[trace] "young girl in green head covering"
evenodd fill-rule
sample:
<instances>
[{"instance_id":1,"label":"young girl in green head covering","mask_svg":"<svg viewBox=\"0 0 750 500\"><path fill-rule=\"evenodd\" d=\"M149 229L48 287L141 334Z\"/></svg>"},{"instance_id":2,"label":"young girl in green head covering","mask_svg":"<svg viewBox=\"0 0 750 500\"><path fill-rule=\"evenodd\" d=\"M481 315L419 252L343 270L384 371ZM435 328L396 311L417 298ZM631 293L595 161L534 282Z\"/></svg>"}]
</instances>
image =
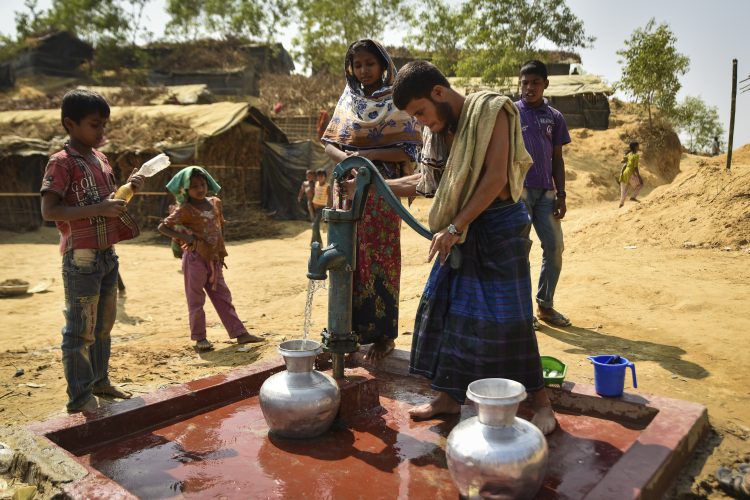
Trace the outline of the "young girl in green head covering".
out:
<instances>
[{"instance_id":1,"label":"young girl in green head covering","mask_svg":"<svg viewBox=\"0 0 750 500\"><path fill-rule=\"evenodd\" d=\"M157 227L162 234L183 241L182 267L188 308L191 337L196 343L196 348L201 351L212 350L212 345L206 337L206 326L204 305L207 293L230 337L240 343L263 342L262 338L249 334L239 318L233 305L230 291L224 279L222 269L227 254L223 236L224 221L221 200L215 195L222 189L205 169L195 166L183 168L165 186L175 197L180 205ZM178 225L184 226L190 233L177 232L174 228Z\"/></svg>"}]
</instances>

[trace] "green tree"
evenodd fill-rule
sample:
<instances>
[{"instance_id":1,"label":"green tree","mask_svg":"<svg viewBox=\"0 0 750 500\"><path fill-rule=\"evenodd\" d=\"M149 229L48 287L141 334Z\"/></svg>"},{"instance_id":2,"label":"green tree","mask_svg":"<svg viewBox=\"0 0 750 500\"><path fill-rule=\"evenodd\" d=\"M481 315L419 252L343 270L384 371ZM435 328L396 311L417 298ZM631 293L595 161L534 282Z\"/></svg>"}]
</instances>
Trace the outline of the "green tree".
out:
<instances>
[{"instance_id":1,"label":"green tree","mask_svg":"<svg viewBox=\"0 0 750 500\"><path fill-rule=\"evenodd\" d=\"M348 45L359 39L366 38L381 39L386 28L393 28L400 25L404 20L409 18L411 11L405 0L373 0L369 2L361 2L357 0L297 0L296 6L299 22L299 34L294 40L295 45L301 46L301 55L305 65L314 72L325 71L340 73L343 69L343 61Z\"/></svg>"},{"instance_id":2,"label":"green tree","mask_svg":"<svg viewBox=\"0 0 750 500\"><path fill-rule=\"evenodd\" d=\"M39 9L37 0L26 0L24 4L25 10L15 12L18 45L28 37L38 36L65 29L95 46L94 66L97 71L115 70L120 73L123 68L133 68L141 66L147 56L136 44L139 38L151 35L144 25L143 13L146 6L151 0L54 0L49 9Z\"/></svg>"},{"instance_id":3,"label":"green tree","mask_svg":"<svg viewBox=\"0 0 750 500\"><path fill-rule=\"evenodd\" d=\"M429 0L419 15L415 16L413 26L419 32L414 38L419 45L433 52L437 62L456 60L452 67L442 69L454 70L461 77L481 76L487 82L497 82L516 74L524 61L540 55L539 43L545 41L566 50L590 47L596 39L585 34L583 23L562 0L475 0L463 2L459 8L451 8L445 0ZM461 57L455 57L456 51L460 51Z\"/></svg>"},{"instance_id":4,"label":"green tree","mask_svg":"<svg viewBox=\"0 0 750 500\"><path fill-rule=\"evenodd\" d=\"M431 62L437 66L443 73L449 76L456 76L456 66L461 56L461 48L465 45L462 34L467 31L464 25L466 21L465 10L460 6L453 6L443 0L426 0L422 5L419 13L412 18L413 29L412 34L406 36L406 41L419 47L431 56Z\"/></svg>"},{"instance_id":5,"label":"green tree","mask_svg":"<svg viewBox=\"0 0 750 500\"><path fill-rule=\"evenodd\" d=\"M686 73L689 67L689 58L678 52L675 46L676 38L666 23L657 25L653 17L644 28L636 28L630 39L625 41L626 48L616 52L622 58L618 61L622 66L622 77L617 86L634 98L648 113L649 125L653 125L652 112L653 105L665 115L670 115L675 107L677 94L681 87L679 78Z\"/></svg>"},{"instance_id":6,"label":"green tree","mask_svg":"<svg viewBox=\"0 0 750 500\"><path fill-rule=\"evenodd\" d=\"M718 109L714 106L709 106L699 97L687 96L680 104L676 106L672 114L672 120L677 130L687 135L689 140L688 147L689 151L709 150L713 142L713 137L721 137L724 132L718 113Z\"/></svg>"},{"instance_id":7,"label":"green tree","mask_svg":"<svg viewBox=\"0 0 750 500\"><path fill-rule=\"evenodd\" d=\"M16 25L17 37L21 39L60 30L70 31L85 40L96 44L100 39L109 38L120 40L126 40L130 21L120 1L114 0L53 0L51 8L44 10L39 10L37 6L37 0L26 0L24 5L27 11L16 12Z\"/></svg>"},{"instance_id":8,"label":"green tree","mask_svg":"<svg viewBox=\"0 0 750 500\"><path fill-rule=\"evenodd\" d=\"M286 26L291 0L167 0L167 11L171 18L167 27L168 32L178 38L196 39L202 36L218 35L227 38L254 38L265 37L270 41L278 28Z\"/></svg>"}]
</instances>

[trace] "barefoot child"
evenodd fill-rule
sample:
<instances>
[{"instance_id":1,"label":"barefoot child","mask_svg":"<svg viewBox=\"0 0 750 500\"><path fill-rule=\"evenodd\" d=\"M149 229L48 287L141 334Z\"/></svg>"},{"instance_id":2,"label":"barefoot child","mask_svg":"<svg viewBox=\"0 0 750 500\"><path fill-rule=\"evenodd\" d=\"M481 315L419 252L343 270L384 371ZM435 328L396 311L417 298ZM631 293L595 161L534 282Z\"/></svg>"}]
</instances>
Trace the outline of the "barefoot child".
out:
<instances>
[{"instance_id":1,"label":"barefoot child","mask_svg":"<svg viewBox=\"0 0 750 500\"><path fill-rule=\"evenodd\" d=\"M321 168L316 171L316 175L317 181L314 185L314 194L311 202L311 206L313 211L312 220L312 232L311 243L318 242L322 247L324 246L320 229L320 224L322 220L322 212L325 207L332 206L332 191L327 181L327 175L326 170Z\"/></svg>"},{"instance_id":2,"label":"barefoot child","mask_svg":"<svg viewBox=\"0 0 750 500\"><path fill-rule=\"evenodd\" d=\"M311 222L313 221L315 213L312 204L315 192L316 174L314 170L307 169L306 174L306 179L302 182L298 193L297 202L301 204L304 198L305 202L305 206Z\"/></svg>"},{"instance_id":3,"label":"barefoot child","mask_svg":"<svg viewBox=\"0 0 750 500\"><path fill-rule=\"evenodd\" d=\"M110 333L115 323L119 265L113 244L136 237L140 232L134 220L128 215L125 201L111 198L116 189L113 171L105 155L94 149L102 143L110 112L109 105L101 95L87 90L73 90L64 95L61 106L62 124L70 138L63 150L52 155L46 168L41 189L41 212L44 220L55 222L60 234L60 250L63 256L62 271L65 294L65 325L62 330L62 362L67 385L68 402L66 408L69 413L98 408L96 395L130 399L130 394L113 386L107 376L111 345ZM144 177L132 174L128 180L136 192L140 187Z\"/></svg>"},{"instance_id":4,"label":"barefoot child","mask_svg":"<svg viewBox=\"0 0 750 500\"><path fill-rule=\"evenodd\" d=\"M166 236L184 241L182 264L192 340L199 351L207 351L213 348L207 338L204 305L207 293L230 337L237 340L238 344L262 342L262 338L249 334L239 318L233 305L230 291L223 277L224 258L228 255L225 248L223 236L224 221L221 200L214 196L221 188L205 169L195 166L183 168L165 186L177 199L179 206L158 226L158 230ZM175 230L176 225L184 226L191 234L182 233Z\"/></svg>"}]
</instances>

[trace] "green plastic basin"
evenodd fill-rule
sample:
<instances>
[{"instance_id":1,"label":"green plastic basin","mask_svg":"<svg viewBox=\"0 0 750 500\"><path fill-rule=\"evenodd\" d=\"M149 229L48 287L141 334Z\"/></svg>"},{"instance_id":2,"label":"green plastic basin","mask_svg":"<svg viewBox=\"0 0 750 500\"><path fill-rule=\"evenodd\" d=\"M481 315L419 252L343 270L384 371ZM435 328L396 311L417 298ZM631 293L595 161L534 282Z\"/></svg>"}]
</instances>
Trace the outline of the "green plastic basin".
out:
<instances>
[{"instance_id":1,"label":"green plastic basin","mask_svg":"<svg viewBox=\"0 0 750 500\"><path fill-rule=\"evenodd\" d=\"M541 356L541 361L543 373L543 377L545 385L561 385L565 378L567 371L567 366L561 361L556 358L549 356Z\"/></svg>"}]
</instances>

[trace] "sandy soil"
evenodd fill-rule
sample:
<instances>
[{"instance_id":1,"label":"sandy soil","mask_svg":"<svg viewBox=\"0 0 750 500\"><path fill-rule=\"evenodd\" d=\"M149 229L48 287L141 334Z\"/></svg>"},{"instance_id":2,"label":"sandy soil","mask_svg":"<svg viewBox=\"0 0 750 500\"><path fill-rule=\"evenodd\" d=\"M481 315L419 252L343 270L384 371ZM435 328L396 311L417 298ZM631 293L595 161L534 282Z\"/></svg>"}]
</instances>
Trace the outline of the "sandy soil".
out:
<instances>
[{"instance_id":1,"label":"sandy soil","mask_svg":"<svg viewBox=\"0 0 750 500\"><path fill-rule=\"evenodd\" d=\"M620 211L612 200L615 187L590 183L592 172L584 151L574 151L568 162L571 172L571 209L565 220L566 252L556 304L576 325L565 330L543 326L538 335L541 352L564 360L569 366L568 379L593 384L593 372L586 355L616 352L636 362L640 392L701 402L708 408L713 431L679 479L674 495L722 498L712 474L718 466L750 460L750 398L745 360L750 358L748 302L750 294L750 250L736 239L726 250L719 239L706 247L682 245L691 238L688 228L669 218L674 193L667 197L658 194L669 186L654 189L641 205L630 203ZM307 281L305 277L310 233L305 223L282 223L278 238L230 243L227 276L239 314L253 333L264 335L269 342L241 353L229 340L210 305L207 309L210 337L218 349L200 355L193 350L189 335L179 262L173 258L166 242L154 234L117 246L128 295L118 301L118 320L113 331L111 379L137 395L276 356L275 346L282 340L301 336ZM14 277L34 283L48 277L56 280L47 292L0 300L0 317L5 318L0 339L0 419L7 425L21 425L60 414L66 400L59 350L63 300L56 232L51 227L29 234L0 233L0 281ZM415 312L430 266L425 261L428 242L406 228L402 237L403 259L399 347L409 349ZM686 156L682 172L671 186L679 184L700 173L702 159ZM313 313L313 332L324 327L326 291L316 294ZM684 233L686 238L663 238L649 229L666 221L673 232ZM531 258L534 280L540 264L540 245L535 241ZM418 199L411 211L424 220L428 203ZM733 176L743 176L750 172L750 161L737 167ZM711 206L695 209L698 218ZM737 219L747 220L748 213L737 213ZM633 228L637 217L643 230ZM14 377L18 368L25 370L22 376Z\"/></svg>"}]
</instances>

